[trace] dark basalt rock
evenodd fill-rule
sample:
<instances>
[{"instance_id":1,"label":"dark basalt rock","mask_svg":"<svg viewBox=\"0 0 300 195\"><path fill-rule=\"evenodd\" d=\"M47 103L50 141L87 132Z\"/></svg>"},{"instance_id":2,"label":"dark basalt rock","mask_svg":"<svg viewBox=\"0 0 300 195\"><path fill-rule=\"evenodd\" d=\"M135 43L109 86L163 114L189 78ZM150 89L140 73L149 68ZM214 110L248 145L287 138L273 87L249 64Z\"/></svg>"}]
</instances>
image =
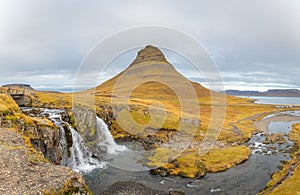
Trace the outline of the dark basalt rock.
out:
<instances>
[{"instance_id":1,"label":"dark basalt rock","mask_svg":"<svg viewBox=\"0 0 300 195\"><path fill-rule=\"evenodd\" d=\"M21 107L30 107L32 103L32 98L31 100L30 96L23 94L11 94L12 97L17 104Z\"/></svg>"},{"instance_id":2,"label":"dark basalt rock","mask_svg":"<svg viewBox=\"0 0 300 195\"><path fill-rule=\"evenodd\" d=\"M42 152L45 158L46 158L50 161L56 164L60 164L60 162L62 158L62 152L59 144L60 138L60 132L58 128L54 127L50 127L42 125L38 125L36 126L26 127L26 129L24 132L25 136L27 134L31 136L30 140L33 147L38 151Z\"/></svg>"}]
</instances>

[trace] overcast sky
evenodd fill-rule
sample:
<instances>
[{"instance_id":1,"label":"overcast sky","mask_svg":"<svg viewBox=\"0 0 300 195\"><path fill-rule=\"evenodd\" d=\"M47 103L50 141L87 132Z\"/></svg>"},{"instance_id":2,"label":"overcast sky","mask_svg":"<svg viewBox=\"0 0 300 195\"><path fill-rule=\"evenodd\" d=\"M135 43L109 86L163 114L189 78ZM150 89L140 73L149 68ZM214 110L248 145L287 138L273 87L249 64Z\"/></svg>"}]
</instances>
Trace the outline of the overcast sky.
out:
<instances>
[{"instance_id":1,"label":"overcast sky","mask_svg":"<svg viewBox=\"0 0 300 195\"><path fill-rule=\"evenodd\" d=\"M72 90L77 70L84 58L97 43L114 33L134 27L149 25L169 27L189 34L205 47L217 64L223 77L226 89L261 90L280 88L300 88L300 0L294 0L172 0L154 0L150 1L138 0L86 1L62 0L0 0L0 84L13 83L28 83L37 89L66 90ZM196 74L184 58L176 56L174 53L165 51L166 56L176 68L189 78L195 81L203 81L200 75ZM109 78L129 65L136 55L134 50L117 59L119 66L112 66L105 74L103 78Z\"/></svg>"}]
</instances>

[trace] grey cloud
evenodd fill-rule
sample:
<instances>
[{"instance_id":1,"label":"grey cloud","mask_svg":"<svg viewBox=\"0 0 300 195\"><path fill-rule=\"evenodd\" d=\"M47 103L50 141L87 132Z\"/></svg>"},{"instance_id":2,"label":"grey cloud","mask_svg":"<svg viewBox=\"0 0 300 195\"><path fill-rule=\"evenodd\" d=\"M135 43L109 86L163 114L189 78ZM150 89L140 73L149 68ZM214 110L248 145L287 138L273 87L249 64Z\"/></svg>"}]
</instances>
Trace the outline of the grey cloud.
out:
<instances>
[{"instance_id":1,"label":"grey cloud","mask_svg":"<svg viewBox=\"0 0 300 195\"><path fill-rule=\"evenodd\" d=\"M61 86L68 88L74 84L74 78L81 62L93 46L113 33L132 27L147 25L166 26L183 31L195 38L199 43L203 44L216 62L227 86L242 85L253 89L257 86L270 88L283 87L292 87L299 88L300 78L297 74L299 70L300 56L300 27L299 23L300 15L300 2L293 0L253 0L249 1L231 0L226 1L214 0L199 1L167 0L142 1L138 0L93 1L86 2L80 1L40 1L36 0L20 1L10 1L0 0L0 64L1 68L0 77L0 83L15 82L23 82L30 83L42 89L46 88L57 89ZM196 81L204 81L201 74L196 74L191 63L167 51L167 58L186 76ZM105 73L101 81L119 72L130 63L135 54L131 54L116 60ZM56 75L61 75L58 83ZM44 75L42 80L40 74Z\"/></svg>"}]
</instances>

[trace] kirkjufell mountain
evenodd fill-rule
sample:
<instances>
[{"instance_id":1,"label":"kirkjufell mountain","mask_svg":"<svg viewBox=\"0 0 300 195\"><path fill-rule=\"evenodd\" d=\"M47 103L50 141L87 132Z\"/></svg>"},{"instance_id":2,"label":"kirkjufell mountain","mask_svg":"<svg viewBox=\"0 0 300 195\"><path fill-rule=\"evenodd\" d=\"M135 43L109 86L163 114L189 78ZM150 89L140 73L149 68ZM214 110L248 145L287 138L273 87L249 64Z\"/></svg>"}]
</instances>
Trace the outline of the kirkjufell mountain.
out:
<instances>
[{"instance_id":1,"label":"kirkjufell mountain","mask_svg":"<svg viewBox=\"0 0 300 195\"><path fill-rule=\"evenodd\" d=\"M96 89L97 95L105 97L116 94L120 95L129 93L134 88L133 92L131 95L132 98L144 98L171 99L176 99L176 93L180 92L185 93L190 93L189 90L195 91L198 98L210 96L212 92L199 84L191 81L178 72L170 62L169 63L161 50L153 46L149 45L139 51L134 61L123 71L114 77L99 85Z\"/></svg>"}]
</instances>

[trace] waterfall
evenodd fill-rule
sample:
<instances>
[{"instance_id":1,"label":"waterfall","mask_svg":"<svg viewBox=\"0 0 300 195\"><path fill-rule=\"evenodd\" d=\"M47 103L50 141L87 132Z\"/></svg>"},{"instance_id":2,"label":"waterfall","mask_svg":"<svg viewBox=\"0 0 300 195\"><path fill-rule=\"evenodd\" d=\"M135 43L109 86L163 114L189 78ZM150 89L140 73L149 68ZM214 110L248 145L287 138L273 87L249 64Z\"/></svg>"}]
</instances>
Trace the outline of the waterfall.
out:
<instances>
[{"instance_id":1,"label":"waterfall","mask_svg":"<svg viewBox=\"0 0 300 195\"><path fill-rule=\"evenodd\" d=\"M106 148L108 154L116 154L119 152L127 150L125 146L118 145L113 138L106 124L101 118L97 117L96 119L97 123L97 132L99 141L98 144L101 148Z\"/></svg>"},{"instance_id":2,"label":"waterfall","mask_svg":"<svg viewBox=\"0 0 300 195\"><path fill-rule=\"evenodd\" d=\"M63 153L61 163L63 165L71 167L74 171L89 172L96 168L105 168L107 164L106 162L100 160L93 156L93 155L86 146L83 139L77 131L73 128L72 128L70 124L62 120L62 115L66 111L55 109L41 109L42 111L41 116L45 116L52 121L55 125L59 127L60 131L60 146ZM97 117L96 120L96 132L98 140L98 145L101 149L105 149L108 154L112 154L114 155L126 150L125 146L118 145L113 138L105 122L101 118ZM70 156L68 156L68 145L64 125L66 125L71 132L73 144L69 149L70 151Z\"/></svg>"},{"instance_id":3,"label":"waterfall","mask_svg":"<svg viewBox=\"0 0 300 195\"><path fill-rule=\"evenodd\" d=\"M60 147L62 151L62 156L61 165L63 165L67 166L68 153L67 150L67 141L63 124L64 123L61 117L61 115L64 111L63 110L51 109L42 109L43 112L40 114L43 116L47 116L47 118L51 120L58 128L59 126L60 132Z\"/></svg>"},{"instance_id":4,"label":"waterfall","mask_svg":"<svg viewBox=\"0 0 300 195\"><path fill-rule=\"evenodd\" d=\"M70 149L71 155L69 159L68 160L68 166L70 166L73 170L78 171L88 172L96 168L103 168L107 165L106 164L105 162L101 162L97 159L95 157L94 159L92 154L85 145L83 140L79 133L75 130L68 124L68 126L70 129L72 136L73 144L71 148Z\"/></svg>"}]
</instances>

